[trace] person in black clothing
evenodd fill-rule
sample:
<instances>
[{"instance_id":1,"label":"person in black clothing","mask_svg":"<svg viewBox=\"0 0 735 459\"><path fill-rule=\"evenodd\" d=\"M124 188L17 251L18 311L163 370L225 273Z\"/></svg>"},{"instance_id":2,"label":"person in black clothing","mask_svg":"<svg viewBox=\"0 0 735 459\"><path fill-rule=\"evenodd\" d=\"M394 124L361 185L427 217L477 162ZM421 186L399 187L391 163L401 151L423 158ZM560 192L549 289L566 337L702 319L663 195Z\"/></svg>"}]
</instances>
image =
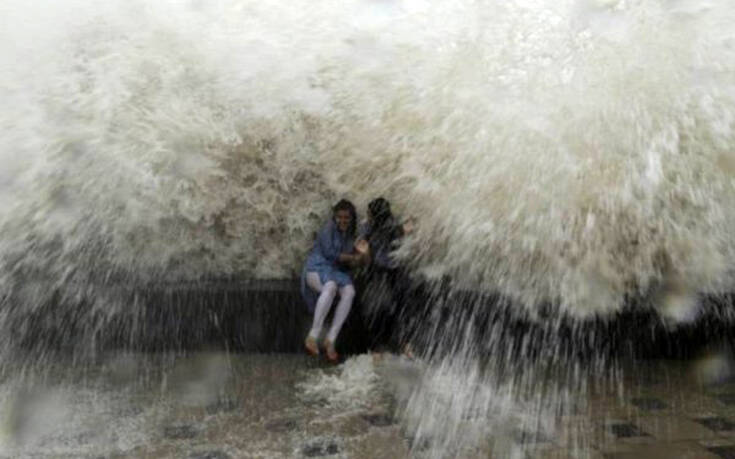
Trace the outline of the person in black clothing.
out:
<instances>
[{"instance_id":1,"label":"person in black clothing","mask_svg":"<svg viewBox=\"0 0 735 459\"><path fill-rule=\"evenodd\" d=\"M362 302L363 317L369 333L369 347L373 350L385 350L401 352L409 356L410 352L406 328L400 325L407 323L407 291L410 286L410 281L405 271L392 256L392 252L398 245L401 239L410 229L409 225L399 223L392 213L388 201L381 197L370 202L368 206L368 220L360 226L356 243L356 250L362 254L368 263L363 275Z\"/></svg>"}]
</instances>

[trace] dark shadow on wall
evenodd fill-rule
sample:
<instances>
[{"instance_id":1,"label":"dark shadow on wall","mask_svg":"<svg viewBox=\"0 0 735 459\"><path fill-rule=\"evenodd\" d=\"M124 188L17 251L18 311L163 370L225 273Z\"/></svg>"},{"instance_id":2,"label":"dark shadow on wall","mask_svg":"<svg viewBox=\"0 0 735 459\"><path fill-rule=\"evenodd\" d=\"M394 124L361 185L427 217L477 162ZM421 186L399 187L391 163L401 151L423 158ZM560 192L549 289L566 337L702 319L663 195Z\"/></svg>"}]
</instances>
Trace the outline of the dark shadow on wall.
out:
<instances>
[{"instance_id":1,"label":"dark shadow on wall","mask_svg":"<svg viewBox=\"0 0 735 459\"><path fill-rule=\"evenodd\" d=\"M85 299L72 301L57 294L49 301L29 309L10 297L3 298L5 338L6 345L41 355L53 351L76 352L80 349L96 351L115 349L153 352L219 349L237 352L303 352L303 341L311 324L311 318L302 301L297 280L210 280L206 281L136 287L114 285L96 289L119 301L118 312L112 313ZM713 346L733 348L733 326L724 318L734 302L730 296L704 300L707 312L695 322L675 327L665 324L651 307L637 300L615 316L581 321L562 316L550 309L532 319L509 301L498 296L453 290L448 283L432 285L414 285L406 297L412 304L400 321L399 330L412 334L411 340L427 354L453 352L452 340L461 334L471 333L480 353L505 353L510 360L541 358L548 350L577 358L602 353L637 358L690 358ZM366 352L370 339L359 294L337 345L342 355Z\"/></svg>"}]
</instances>

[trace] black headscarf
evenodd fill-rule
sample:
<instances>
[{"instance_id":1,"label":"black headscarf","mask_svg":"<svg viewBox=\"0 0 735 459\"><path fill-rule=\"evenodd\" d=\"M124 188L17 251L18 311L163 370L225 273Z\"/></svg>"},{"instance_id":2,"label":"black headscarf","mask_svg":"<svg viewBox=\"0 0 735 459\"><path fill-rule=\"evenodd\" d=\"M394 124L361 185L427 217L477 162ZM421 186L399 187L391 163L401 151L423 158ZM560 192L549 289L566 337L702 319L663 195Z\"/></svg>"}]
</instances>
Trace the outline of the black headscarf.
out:
<instances>
[{"instance_id":1,"label":"black headscarf","mask_svg":"<svg viewBox=\"0 0 735 459\"><path fill-rule=\"evenodd\" d=\"M380 197L371 201L368 205L368 209L373 222L373 228L378 229L383 227L391 219L392 215L389 202L385 198Z\"/></svg>"},{"instance_id":2,"label":"black headscarf","mask_svg":"<svg viewBox=\"0 0 735 459\"><path fill-rule=\"evenodd\" d=\"M403 235L400 226L396 224L391 211L390 204L386 199L380 197L371 201L368 205L368 210L372 219L371 231L368 237L369 240L377 237L389 242Z\"/></svg>"}]
</instances>

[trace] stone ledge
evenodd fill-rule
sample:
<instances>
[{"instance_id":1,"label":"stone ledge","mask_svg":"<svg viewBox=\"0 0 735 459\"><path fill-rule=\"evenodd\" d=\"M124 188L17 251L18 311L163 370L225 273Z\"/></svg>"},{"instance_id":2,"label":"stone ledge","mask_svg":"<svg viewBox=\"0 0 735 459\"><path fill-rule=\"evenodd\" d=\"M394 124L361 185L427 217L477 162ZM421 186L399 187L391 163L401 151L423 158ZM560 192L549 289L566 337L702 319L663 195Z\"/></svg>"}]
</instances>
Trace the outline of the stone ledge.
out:
<instances>
[{"instance_id":1,"label":"stone ledge","mask_svg":"<svg viewBox=\"0 0 735 459\"><path fill-rule=\"evenodd\" d=\"M91 325L86 320L105 315L83 300L62 304L57 298L46 304L9 314L10 342L31 350L72 349L90 344L102 349L165 350L192 350L211 348L253 352L300 352L311 321L300 296L298 279L210 279L198 281L149 284L138 287L116 282L90 291L107 292L131 307L121 308L110 317ZM561 343L570 354L623 353L645 358L676 357L691 357L712 344L733 344L732 325L723 319L734 303L730 296L711 302L711 312L697 322L674 329L667 328L650 308L630 306L616 316L592 321L578 326L562 322L556 330L549 330L545 323L555 323L553 316L533 321L516 313L517 309L495 296L466 292L442 292L452 297L442 299L427 290L412 292L413 300L422 303L437 300L441 305L435 311L446 318L454 314L464 314L476 304L476 338L479 342L512 347L521 340L531 341L531 351L538 353L547 345ZM339 340L342 352L359 352L366 349L367 331L363 328L359 295ZM486 333L503 333L503 339L488 340ZM439 335L453 334L456 330L441 329ZM586 343L582 336L594 336L594 341ZM33 288L43 288L45 284L39 280ZM432 337L426 337L427 346L433 346ZM489 353L504 352L500 349L488 349Z\"/></svg>"}]
</instances>

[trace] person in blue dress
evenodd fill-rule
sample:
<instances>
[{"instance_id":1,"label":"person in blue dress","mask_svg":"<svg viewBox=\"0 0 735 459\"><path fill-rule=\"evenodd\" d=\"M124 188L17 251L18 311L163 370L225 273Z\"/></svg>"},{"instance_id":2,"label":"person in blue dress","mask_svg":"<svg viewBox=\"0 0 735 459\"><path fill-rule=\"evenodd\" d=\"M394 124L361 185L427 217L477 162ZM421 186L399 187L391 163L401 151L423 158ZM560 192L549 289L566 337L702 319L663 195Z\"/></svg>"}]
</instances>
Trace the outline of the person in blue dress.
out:
<instances>
[{"instance_id":1,"label":"person in blue dress","mask_svg":"<svg viewBox=\"0 0 735 459\"><path fill-rule=\"evenodd\" d=\"M357 222L357 215L354 204L342 198L333 208L333 216L320 231L306 261L301 278L301 292L308 308L314 315L312 327L304 342L307 353L315 356L319 354L318 340L325 320L337 295L339 299L330 328L323 343L327 358L330 362L337 362L339 358L335 346L341 328L350 312L355 294L355 290L350 272L351 268L358 266L363 261L363 255L355 252L354 247Z\"/></svg>"}]
</instances>

